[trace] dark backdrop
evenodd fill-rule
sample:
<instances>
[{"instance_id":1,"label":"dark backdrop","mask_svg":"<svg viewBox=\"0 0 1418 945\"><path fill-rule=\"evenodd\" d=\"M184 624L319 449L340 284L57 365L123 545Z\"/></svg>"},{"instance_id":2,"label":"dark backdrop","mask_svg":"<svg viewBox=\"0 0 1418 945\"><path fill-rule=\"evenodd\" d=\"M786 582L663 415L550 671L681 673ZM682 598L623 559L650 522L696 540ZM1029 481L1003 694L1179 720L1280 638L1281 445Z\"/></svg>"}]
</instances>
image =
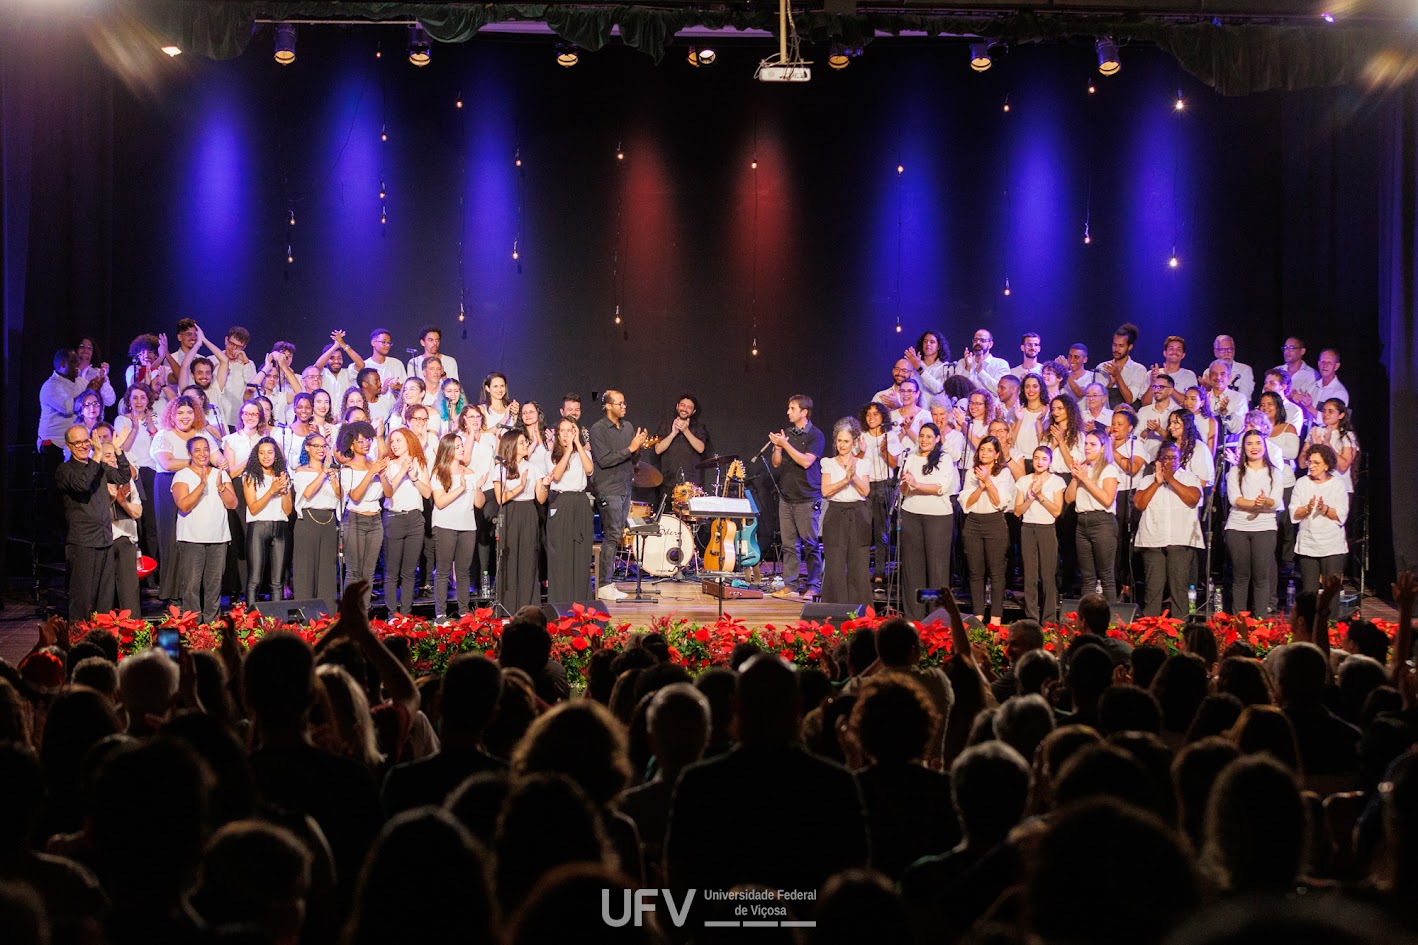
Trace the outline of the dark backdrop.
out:
<instances>
[{"instance_id":1,"label":"dark backdrop","mask_svg":"<svg viewBox=\"0 0 1418 945\"><path fill-rule=\"evenodd\" d=\"M1016 361L1019 333L1038 329L1050 355L1081 339L1101 356L1122 320L1142 326L1139 359L1159 357L1162 337L1181 333L1192 343L1187 365L1201 371L1218 330L1236 335L1240 359L1261 370L1277 362L1287 333L1306 336L1313 364L1322 345L1338 344L1379 493L1387 494L1388 375L1379 318L1379 170L1386 158L1382 103L1347 88L1223 98L1191 81L1160 51L1127 48L1121 75L1097 77L1089 47L1021 46L974 75L962 46L877 43L841 74L820 66L807 86L762 86L751 77L763 47L725 49L713 69L690 70L676 51L662 65L617 46L558 69L546 43L484 40L435 50L433 65L420 71L404 62L397 29L301 30L297 64L278 68L261 39L238 61L154 60L140 85L115 82L77 39L55 40L41 54L10 32L0 73L4 123L8 443L32 443L35 395L53 348L93 329L119 374L132 336L193 315L217 340L230 324L245 324L262 352L277 338L294 341L308 364L333 328L345 328L360 350L376 325L394 330L397 350L415 346L420 324L439 324L467 382L494 368L510 375L513 396L555 408L562 392L625 389L633 422L653 427L683 389L697 393L719 449L753 453L781 424L788 395L810 393L823 427L889 382L889 364L924 327L942 329L955 349L980 324L994 329L997 353Z\"/></svg>"}]
</instances>

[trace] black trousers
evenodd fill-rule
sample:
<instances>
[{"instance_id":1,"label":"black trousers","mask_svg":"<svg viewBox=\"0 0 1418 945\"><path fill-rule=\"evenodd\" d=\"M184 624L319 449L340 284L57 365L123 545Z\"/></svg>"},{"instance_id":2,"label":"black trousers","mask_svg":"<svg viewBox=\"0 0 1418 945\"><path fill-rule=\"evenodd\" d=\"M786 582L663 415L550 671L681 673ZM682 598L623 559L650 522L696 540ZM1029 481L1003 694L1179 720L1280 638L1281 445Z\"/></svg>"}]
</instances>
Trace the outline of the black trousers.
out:
<instances>
[{"instance_id":1,"label":"black trousers","mask_svg":"<svg viewBox=\"0 0 1418 945\"><path fill-rule=\"evenodd\" d=\"M141 615L141 601L137 571L138 545L124 536L115 539L111 547L114 579L114 610L129 610L134 617Z\"/></svg>"},{"instance_id":2,"label":"black trousers","mask_svg":"<svg viewBox=\"0 0 1418 945\"><path fill-rule=\"evenodd\" d=\"M1134 552L1133 543L1135 526L1141 514L1133 506L1134 490L1119 490L1116 495L1117 547L1115 558L1115 580L1117 584L1125 586L1129 589L1130 599L1135 599L1132 558Z\"/></svg>"},{"instance_id":3,"label":"black trousers","mask_svg":"<svg viewBox=\"0 0 1418 945\"><path fill-rule=\"evenodd\" d=\"M900 565L902 577L902 610L910 618L920 620L926 616L927 607L917 599L918 591L925 589L938 589L944 587L950 579L952 557L953 515L927 515L903 511L900 515Z\"/></svg>"},{"instance_id":4,"label":"black trousers","mask_svg":"<svg viewBox=\"0 0 1418 945\"><path fill-rule=\"evenodd\" d=\"M385 556L384 601L390 612L410 614L416 594L415 573L424 546L424 524L422 508L411 511L385 514Z\"/></svg>"},{"instance_id":5,"label":"black trousers","mask_svg":"<svg viewBox=\"0 0 1418 945\"><path fill-rule=\"evenodd\" d=\"M319 599L335 602L339 597L338 568L339 528L335 510L306 509L297 519L293 529L293 592L296 599Z\"/></svg>"},{"instance_id":6,"label":"black trousers","mask_svg":"<svg viewBox=\"0 0 1418 945\"><path fill-rule=\"evenodd\" d=\"M821 600L826 603L859 604L870 603L872 599L870 583L869 556L872 522L868 502L826 502L821 527L824 556L824 571L821 586Z\"/></svg>"},{"instance_id":7,"label":"black trousers","mask_svg":"<svg viewBox=\"0 0 1418 945\"><path fill-rule=\"evenodd\" d=\"M498 579L498 599L510 614L524 606L540 604L538 568L538 517L535 501L513 501L504 503L503 512L504 533L498 540L505 543L502 552L502 570Z\"/></svg>"},{"instance_id":8,"label":"black trousers","mask_svg":"<svg viewBox=\"0 0 1418 945\"><path fill-rule=\"evenodd\" d=\"M100 548L91 548L67 543L65 547L69 604L69 618L70 622L89 619L98 607L110 605L115 595L113 557L111 546Z\"/></svg>"},{"instance_id":9,"label":"black trousers","mask_svg":"<svg viewBox=\"0 0 1418 945\"><path fill-rule=\"evenodd\" d=\"M1316 557L1297 554L1296 559L1299 566L1301 578L1300 592L1318 590L1321 576L1333 573L1343 574L1347 560L1347 554L1331 555Z\"/></svg>"},{"instance_id":10,"label":"black trousers","mask_svg":"<svg viewBox=\"0 0 1418 945\"><path fill-rule=\"evenodd\" d=\"M546 554L548 566L548 600L555 602L579 602L589 605L595 601L591 588L591 572L594 544L594 525L591 507L584 492L552 492L546 527Z\"/></svg>"},{"instance_id":11,"label":"black trousers","mask_svg":"<svg viewBox=\"0 0 1418 945\"><path fill-rule=\"evenodd\" d=\"M283 598L282 578L286 563L287 541L289 528L287 521L258 521L247 523L246 536L248 575L245 591L247 607L254 607L257 603L260 588L264 578L268 577L272 602L280 602Z\"/></svg>"},{"instance_id":12,"label":"black trousers","mask_svg":"<svg viewBox=\"0 0 1418 945\"><path fill-rule=\"evenodd\" d=\"M962 536L969 572L969 582L971 597L971 612L981 616L986 616L986 577L990 582L990 600L987 619L1002 619L1007 584L1006 573L1006 550L1009 544L1009 530L1005 512L965 514Z\"/></svg>"},{"instance_id":13,"label":"black trousers","mask_svg":"<svg viewBox=\"0 0 1418 945\"><path fill-rule=\"evenodd\" d=\"M142 517L139 522L139 546L144 554L152 557L156 560L158 555L157 534L157 524L153 499L156 473L151 467L139 467L139 475L144 497Z\"/></svg>"},{"instance_id":14,"label":"black trousers","mask_svg":"<svg viewBox=\"0 0 1418 945\"><path fill-rule=\"evenodd\" d=\"M869 526L869 550L874 551L874 577L878 580L884 580L886 575L886 564L890 557L890 513L894 498L894 484L889 480L871 481L867 504L870 517Z\"/></svg>"},{"instance_id":15,"label":"black trousers","mask_svg":"<svg viewBox=\"0 0 1418 945\"><path fill-rule=\"evenodd\" d=\"M182 597L183 581L179 569L176 528L178 514L171 490L175 473L164 471L156 473L152 496L157 530L159 593L159 598L164 601L179 601Z\"/></svg>"},{"instance_id":16,"label":"black trousers","mask_svg":"<svg viewBox=\"0 0 1418 945\"><path fill-rule=\"evenodd\" d=\"M1273 528L1265 531L1250 531L1228 530L1224 533L1232 572L1232 614L1247 611L1263 615L1274 596L1276 579L1275 558L1278 530Z\"/></svg>"},{"instance_id":17,"label":"black trousers","mask_svg":"<svg viewBox=\"0 0 1418 945\"><path fill-rule=\"evenodd\" d=\"M1117 556L1118 524L1114 514L1106 511L1089 511L1078 514L1075 536L1077 556L1082 580L1081 594L1094 593L1100 583L1103 595L1110 605L1117 600L1115 569Z\"/></svg>"},{"instance_id":18,"label":"black trousers","mask_svg":"<svg viewBox=\"0 0 1418 945\"><path fill-rule=\"evenodd\" d=\"M475 566L474 573L481 579L484 572L491 579L496 573L496 523L498 506L494 491L489 489L484 492L485 502L483 508L475 508L476 535L475 542Z\"/></svg>"},{"instance_id":19,"label":"black trousers","mask_svg":"<svg viewBox=\"0 0 1418 945\"><path fill-rule=\"evenodd\" d=\"M476 531L468 530L456 530L434 526L431 548L433 552L435 576L433 590L435 619L446 618L450 578L455 581L457 602L460 616L469 613L470 588L472 584L475 561Z\"/></svg>"},{"instance_id":20,"label":"black trousers","mask_svg":"<svg viewBox=\"0 0 1418 945\"><path fill-rule=\"evenodd\" d=\"M613 495L602 494L598 498L601 520L602 540L599 556L597 580L600 587L613 583L615 559L622 538L625 532L631 499L629 495Z\"/></svg>"}]
</instances>

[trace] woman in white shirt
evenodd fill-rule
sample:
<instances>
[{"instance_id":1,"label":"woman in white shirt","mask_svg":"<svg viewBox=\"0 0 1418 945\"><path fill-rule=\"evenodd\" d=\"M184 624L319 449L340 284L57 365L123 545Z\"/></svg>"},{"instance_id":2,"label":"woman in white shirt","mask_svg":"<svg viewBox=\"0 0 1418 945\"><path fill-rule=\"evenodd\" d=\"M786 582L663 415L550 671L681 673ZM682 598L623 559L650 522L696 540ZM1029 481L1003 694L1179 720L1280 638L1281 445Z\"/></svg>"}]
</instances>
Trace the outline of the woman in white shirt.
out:
<instances>
[{"instance_id":1,"label":"woman in white shirt","mask_svg":"<svg viewBox=\"0 0 1418 945\"><path fill-rule=\"evenodd\" d=\"M1015 514L1021 518L1021 547L1023 566L1026 617L1041 622L1056 620L1058 609L1057 569L1059 557L1058 538L1055 523L1063 508L1066 484L1060 476L1050 471L1054 453L1046 446L1038 446L1033 453L1033 472L1016 483ZM1043 588L1043 609L1040 608L1040 584Z\"/></svg>"},{"instance_id":2,"label":"woman in white shirt","mask_svg":"<svg viewBox=\"0 0 1418 945\"><path fill-rule=\"evenodd\" d=\"M906 452L915 443L920 426L930 420L930 413L919 405L919 384L913 377L901 382L899 389L902 405L899 409L890 411L889 419L893 424L893 433L897 441L892 447L900 452Z\"/></svg>"},{"instance_id":3,"label":"woman in white shirt","mask_svg":"<svg viewBox=\"0 0 1418 945\"><path fill-rule=\"evenodd\" d=\"M1353 467L1359 456L1358 440L1349 419L1349 407L1337 397L1323 401L1321 409L1322 424L1311 428L1309 443L1322 443L1328 446L1335 452L1337 463L1333 474L1344 484L1346 491L1352 494L1354 476Z\"/></svg>"},{"instance_id":4,"label":"woman in white shirt","mask_svg":"<svg viewBox=\"0 0 1418 945\"><path fill-rule=\"evenodd\" d=\"M1276 448L1281 458L1279 467L1283 489L1278 539L1279 559L1287 569L1293 566L1296 528L1287 511L1296 479L1296 469L1301 445L1298 428L1291 423L1289 409L1281 393L1267 389L1260 396L1257 407L1271 423L1272 427L1268 436L1270 444ZM1271 375L1277 372L1268 372L1266 381L1271 382Z\"/></svg>"},{"instance_id":5,"label":"woman in white shirt","mask_svg":"<svg viewBox=\"0 0 1418 945\"><path fill-rule=\"evenodd\" d=\"M292 475L296 520L293 533L293 594L296 599L317 599L332 601L338 599L338 516L343 497L339 480L339 467L333 463L333 446L325 435L311 431L301 444L307 461L295 469Z\"/></svg>"},{"instance_id":6,"label":"woman in white shirt","mask_svg":"<svg viewBox=\"0 0 1418 945\"><path fill-rule=\"evenodd\" d=\"M951 497L958 491L959 481L955 465L947 461L941 444L939 428L932 422L920 427L917 441L918 449L905 459L900 482L902 499L900 517L900 568L902 576L902 609L910 619L923 620L927 611L926 605L918 599L918 591L943 589L950 581L953 546L953 512Z\"/></svg>"},{"instance_id":7,"label":"woman in white shirt","mask_svg":"<svg viewBox=\"0 0 1418 945\"><path fill-rule=\"evenodd\" d=\"M341 527L345 570L345 587L361 581L370 588L384 539L381 517L381 501L383 494L380 478L389 464L388 457L371 458L371 449L375 439L375 428L366 420L350 420L343 424L335 452L351 457L340 469L339 488L346 501ZM367 611L370 603L367 589L363 603Z\"/></svg>"},{"instance_id":8,"label":"woman in white shirt","mask_svg":"<svg viewBox=\"0 0 1418 945\"><path fill-rule=\"evenodd\" d=\"M141 599L138 584L137 560L138 526L143 514L145 505L140 482L130 481L121 485L108 484L107 488L112 504L112 555L114 572L115 610L127 610L136 617L141 611ZM116 469L118 452L115 443L106 443L97 455L98 461ZM138 473L135 465L133 472Z\"/></svg>"},{"instance_id":9,"label":"woman in white shirt","mask_svg":"<svg viewBox=\"0 0 1418 945\"><path fill-rule=\"evenodd\" d=\"M1164 442L1177 446L1181 468L1193 473L1202 483L1204 488L1210 489L1215 483L1215 461L1211 452L1197 430L1192 413L1184 408L1178 408L1169 412Z\"/></svg>"},{"instance_id":10,"label":"woman in white shirt","mask_svg":"<svg viewBox=\"0 0 1418 945\"><path fill-rule=\"evenodd\" d=\"M177 564L181 571L182 587L182 610L200 613L202 623L216 620L220 604L222 581L225 569L226 546L230 536L227 512L236 508L236 498L231 481L225 471L212 466L211 460L214 449L209 438L199 435L191 438L186 445L190 453L189 464L172 476L171 495L178 517L176 522Z\"/></svg>"},{"instance_id":11,"label":"woman in white shirt","mask_svg":"<svg viewBox=\"0 0 1418 945\"><path fill-rule=\"evenodd\" d=\"M1275 584L1275 555L1278 533L1277 510L1283 508L1283 480L1281 472L1274 464L1267 448L1269 444L1261 430L1250 430L1242 435L1240 462L1229 470L1227 477L1227 492L1231 507L1225 526L1225 536L1232 569L1232 613L1250 612L1263 614L1272 600Z\"/></svg>"},{"instance_id":12,"label":"woman in white shirt","mask_svg":"<svg viewBox=\"0 0 1418 945\"><path fill-rule=\"evenodd\" d=\"M1135 489L1147 464L1147 443L1135 435L1138 418L1130 405L1120 404L1113 410L1110 434L1113 461L1119 472L1119 488L1115 498L1118 541L1118 549L1115 558L1115 581L1122 584L1131 601L1133 579L1133 526L1138 514L1133 504Z\"/></svg>"},{"instance_id":13,"label":"woman in white shirt","mask_svg":"<svg viewBox=\"0 0 1418 945\"><path fill-rule=\"evenodd\" d=\"M856 455L855 447L861 436L861 430L856 418L847 417L838 420L832 429L836 456L821 458L821 490L827 505L821 520L824 566L820 598L823 602L852 605L870 603L872 599L869 576L868 558L870 519L867 500L870 493L867 464Z\"/></svg>"},{"instance_id":14,"label":"woman in white shirt","mask_svg":"<svg viewBox=\"0 0 1418 945\"><path fill-rule=\"evenodd\" d=\"M385 425L385 435L386 441L394 430L406 427L411 408L419 407L427 409L424 400L426 386L422 378L410 377L403 382L398 396L388 414Z\"/></svg>"},{"instance_id":15,"label":"woman in white shirt","mask_svg":"<svg viewBox=\"0 0 1418 945\"><path fill-rule=\"evenodd\" d=\"M413 405L405 409L404 416L404 428L414 435L423 450L425 457L435 456L439 442L439 436L432 426L431 413L431 408L426 405Z\"/></svg>"},{"instance_id":16,"label":"woman in white shirt","mask_svg":"<svg viewBox=\"0 0 1418 945\"><path fill-rule=\"evenodd\" d=\"M1191 413L1200 441L1204 443L1209 451L1214 455L1221 425L1212 410L1209 399L1200 387L1190 387L1184 394L1183 407Z\"/></svg>"},{"instance_id":17,"label":"woman in white shirt","mask_svg":"<svg viewBox=\"0 0 1418 945\"><path fill-rule=\"evenodd\" d=\"M1069 375L1067 364L1057 360L1043 362L1038 370L1043 383L1043 396L1046 401L1051 401L1064 391L1064 386Z\"/></svg>"},{"instance_id":18,"label":"woman in white shirt","mask_svg":"<svg viewBox=\"0 0 1418 945\"><path fill-rule=\"evenodd\" d=\"M1011 450L1026 461L1026 466L1031 463L1034 449L1040 444L1045 415L1048 411L1048 405L1044 398L1044 383L1040 374L1030 372L1023 377L1021 384L1021 401L1010 435ZM1026 472L1032 472L1032 468L1026 468Z\"/></svg>"},{"instance_id":19,"label":"woman in white shirt","mask_svg":"<svg viewBox=\"0 0 1418 945\"><path fill-rule=\"evenodd\" d=\"M928 330L921 335L915 346L906 349L904 356L921 380L923 406L930 408L943 393L945 380L951 373L951 357L948 344L939 332Z\"/></svg>"},{"instance_id":20,"label":"woman in white shirt","mask_svg":"<svg viewBox=\"0 0 1418 945\"><path fill-rule=\"evenodd\" d=\"M312 402L312 422L324 435L329 436L339 421L338 415L334 411L330 393L322 388L318 388L311 394Z\"/></svg>"},{"instance_id":21,"label":"woman in white shirt","mask_svg":"<svg viewBox=\"0 0 1418 945\"><path fill-rule=\"evenodd\" d=\"M1117 600L1116 565L1118 526L1116 514L1116 499L1123 473L1113 462L1110 437L1105 433L1091 431L1084 436L1084 462L1070 461L1069 465L1072 478L1065 493L1065 501L1074 504L1077 521L1075 535L1076 550L1084 594L1100 591L1110 605Z\"/></svg>"},{"instance_id":22,"label":"woman in white shirt","mask_svg":"<svg viewBox=\"0 0 1418 945\"><path fill-rule=\"evenodd\" d=\"M472 445L470 466L490 471L484 486L484 503L476 509L477 523L476 549L478 570L483 576L485 585L490 584L490 576L496 563L494 522L497 514L497 504L494 488L498 435L486 428L482 409L479 405L467 405L458 418L458 430Z\"/></svg>"},{"instance_id":23,"label":"woman in white shirt","mask_svg":"<svg viewBox=\"0 0 1418 945\"><path fill-rule=\"evenodd\" d=\"M114 427L114 443L121 452L125 453L138 472L143 497L141 518L138 523L139 543L143 553L154 557L158 555L157 530L153 498L157 468L151 454L152 439L158 431L158 422L147 388L133 385L125 391Z\"/></svg>"},{"instance_id":24,"label":"woman in white shirt","mask_svg":"<svg viewBox=\"0 0 1418 945\"><path fill-rule=\"evenodd\" d=\"M1141 514L1135 544L1144 558L1146 590L1143 612L1145 616L1161 616L1164 598L1170 590L1174 614L1180 615L1187 604L1186 594L1196 549L1204 547L1200 523L1196 510L1202 498L1203 486L1199 477L1181 466L1180 452L1176 443L1164 443L1159 449L1150 480L1141 484L1134 497L1134 506Z\"/></svg>"},{"instance_id":25,"label":"woman in white shirt","mask_svg":"<svg viewBox=\"0 0 1418 945\"><path fill-rule=\"evenodd\" d=\"M515 613L520 607L540 604L538 565L538 516L535 502L546 502L549 489L549 476L539 479L534 477L528 458L530 443L521 429L513 429L503 434L499 442L498 457L499 468L494 471L495 491L502 523L500 533L503 549L497 581L498 599L509 613Z\"/></svg>"},{"instance_id":26,"label":"woman in white shirt","mask_svg":"<svg viewBox=\"0 0 1418 945\"><path fill-rule=\"evenodd\" d=\"M519 405L517 401L508 399L508 385L506 376L499 372L494 371L487 375L482 386L479 408L483 415L485 429L492 431L500 435L515 424L519 415Z\"/></svg>"},{"instance_id":27,"label":"woman in white shirt","mask_svg":"<svg viewBox=\"0 0 1418 945\"><path fill-rule=\"evenodd\" d=\"M960 496L965 520L960 532L968 562L972 609L976 616L998 626L1001 622L1007 581L1006 558L1010 537L1005 511L1012 508L1015 490L1014 476L1006 462L1003 445L996 436L987 435L977 443L974 466L967 470ZM987 577L990 583L989 607L985 605Z\"/></svg>"},{"instance_id":28,"label":"woman in white shirt","mask_svg":"<svg viewBox=\"0 0 1418 945\"><path fill-rule=\"evenodd\" d=\"M151 454L156 472L153 496L156 522L159 569L159 599L173 603L181 599L183 584L179 564L176 531L178 516L172 489L176 473L190 466L189 448L193 439L202 438L209 443L208 461L219 468L227 466L214 442L198 422L198 402L180 396L168 402L159 421L159 430L151 443Z\"/></svg>"},{"instance_id":29,"label":"woman in white shirt","mask_svg":"<svg viewBox=\"0 0 1418 945\"><path fill-rule=\"evenodd\" d=\"M585 494L593 468L589 448L582 442L578 423L563 417L557 424L554 445L549 457L552 464L549 474L549 505L546 532L548 599L556 602L566 601L594 605L595 598L591 588L591 573L594 538L593 512Z\"/></svg>"},{"instance_id":30,"label":"woman in white shirt","mask_svg":"<svg viewBox=\"0 0 1418 945\"><path fill-rule=\"evenodd\" d=\"M482 479L466 463L469 453L467 444L458 434L449 432L440 438L431 475L432 485L432 526L434 549L434 606L435 620L441 622L447 619L449 579L456 581L456 594L460 617L470 614L470 594L474 581L476 519L475 507L483 502Z\"/></svg>"},{"instance_id":31,"label":"woman in white shirt","mask_svg":"<svg viewBox=\"0 0 1418 945\"><path fill-rule=\"evenodd\" d=\"M1349 492L1336 474L1338 459L1333 449L1325 444L1311 444L1304 449L1301 459L1310 474L1296 482L1289 508L1290 517L1298 526L1295 550L1301 574L1301 591L1317 591L1321 576L1334 573L1343 574L1348 552L1345 524L1349 509Z\"/></svg>"},{"instance_id":32,"label":"woman in white shirt","mask_svg":"<svg viewBox=\"0 0 1418 945\"><path fill-rule=\"evenodd\" d=\"M385 562L384 599L391 613L411 614L417 587L414 578L425 540L424 500L430 497L429 465L422 444L412 431L403 428L392 431L389 438L390 463L381 476L385 510Z\"/></svg>"},{"instance_id":33,"label":"woman in white shirt","mask_svg":"<svg viewBox=\"0 0 1418 945\"><path fill-rule=\"evenodd\" d=\"M873 401L863 408L859 418L863 431L859 439L858 453L865 467L870 487L867 505L870 516L869 529L869 554L873 554L875 562L873 583L880 586L884 583L890 546L890 510L894 502L893 492L895 471L898 467L900 454L896 451L894 438L890 436L889 412L885 406Z\"/></svg>"},{"instance_id":34,"label":"woman in white shirt","mask_svg":"<svg viewBox=\"0 0 1418 945\"><path fill-rule=\"evenodd\" d=\"M987 436L990 423L1000 417L1000 411L997 399L993 393L983 389L978 389L971 392L967 400L965 410L966 416L962 431L966 441L966 450L962 467L968 469L976 465L976 452L981 441Z\"/></svg>"},{"instance_id":35,"label":"woman in white shirt","mask_svg":"<svg viewBox=\"0 0 1418 945\"><path fill-rule=\"evenodd\" d=\"M269 564L269 584L274 611L283 597L283 587L289 532L289 517L293 510L293 498L284 455L273 438L268 436L260 439L252 451L241 478L245 502L247 565L246 601L248 608L257 608L260 586Z\"/></svg>"},{"instance_id":36,"label":"woman in white shirt","mask_svg":"<svg viewBox=\"0 0 1418 945\"><path fill-rule=\"evenodd\" d=\"M446 377L442 382L434 405L432 421L436 421L437 429L443 432L457 432L459 419L463 411L468 405L464 397L460 381L455 377Z\"/></svg>"}]
</instances>

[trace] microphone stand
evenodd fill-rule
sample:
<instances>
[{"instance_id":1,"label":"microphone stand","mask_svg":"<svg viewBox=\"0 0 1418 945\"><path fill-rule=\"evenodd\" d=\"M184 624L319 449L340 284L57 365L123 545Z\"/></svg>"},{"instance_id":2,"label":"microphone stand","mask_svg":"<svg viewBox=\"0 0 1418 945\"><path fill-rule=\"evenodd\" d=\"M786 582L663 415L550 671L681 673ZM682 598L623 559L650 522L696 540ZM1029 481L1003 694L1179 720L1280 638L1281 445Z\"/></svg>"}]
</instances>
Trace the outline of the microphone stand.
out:
<instances>
[{"instance_id":1,"label":"microphone stand","mask_svg":"<svg viewBox=\"0 0 1418 945\"><path fill-rule=\"evenodd\" d=\"M1215 542L1211 529L1217 495L1224 489L1225 477L1225 456L1224 441L1219 435L1217 447L1213 454L1213 464L1215 472L1215 482L1208 496L1203 516L1203 529L1205 545L1205 569L1203 575L1205 579L1207 595L1206 612L1208 616L1214 616L1212 575L1213 551Z\"/></svg>"},{"instance_id":2,"label":"microphone stand","mask_svg":"<svg viewBox=\"0 0 1418 945\"><path fill-rule=\"evenodd\" d=\"M1123 515L1122 529L1127 535L1126 573L1129 603L1136 603L1134 558L1135 554L1135 534L1141 516L1134 515L1136 511L1131 502L1136 493L1135 477L1141 473L1140 469L1138 473L1129 472L1128 477L1130 487L1128 500L1124 505L1125 511ZM1130 465L1137 453L1137 438L1135 432L1130 432L1128 438L1130 447L1128 460Z\"/></svg>"},{"instance_id":3,"label":"microphone stand","mask_svg":"<svg viewBox=\"0 0 1418 945\"><path fill-rule=\"evenodd\" d=\"M508 617L512 616L509 610L501 600L502 583L505 577L504 563L506 548L506 502L499 501L494 531L496 572L496 585L491 602L495 610L500 607ZM498 480L505 495L506 488L506 466L499 456L495 461L498 467Z\"/></svg>"},{"instance_id":4,"label":"microphone stand","mask_svg":"<svg viewBox=\"0 0 1418 945\"><path fill-rule=\"evenodd\" d=\"M750 465L758 462L763 466L773 490L775 501L775 522L782 505L782 496L777 480L769 463L763 460L763 454L772 446L771 441L750 461ZM778 576L782 576L782 567L783 551L781 529L780 527L776 533L777 558L779 567ZM758 520L762 521L764 516L760 515Z\"/></svg>"}]
</instances>

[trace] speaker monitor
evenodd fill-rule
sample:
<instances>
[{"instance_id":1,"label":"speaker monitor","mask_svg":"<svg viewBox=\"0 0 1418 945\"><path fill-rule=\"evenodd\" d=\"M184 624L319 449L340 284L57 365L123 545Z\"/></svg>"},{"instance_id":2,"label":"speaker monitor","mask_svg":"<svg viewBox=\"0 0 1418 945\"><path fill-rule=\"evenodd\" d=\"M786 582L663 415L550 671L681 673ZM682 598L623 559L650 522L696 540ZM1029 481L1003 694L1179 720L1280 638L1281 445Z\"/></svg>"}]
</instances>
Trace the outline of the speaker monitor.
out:
<instances>
[{"instance_id":1,"label":"speaker monitor","mask_svg":"<svg viewBox=\"0 0 1418 945\"><path fill-rule=\"evenodd\" d=\"M837 604L806 602L803 606L800 618L806 620L814 620L819 622L852 619L862 616L865 611L865 605Z\"/></svg>"},{"instance_id":2,"label":"speaker monitor","mask_svg":"<svg viewBox=\"0 0 1418 945\"><path fill-rule=\"evenodd\" d=\"M549 623L573 615L575 602L549 602L540 605L540 609ZM587 622L591 623L603 630L608 627L609 617L599 604L592 604L588 609L596 610L601 616Z\"/></svg>"},{"instance_id":3,"label":"speaker monitor","mask_svg":"<svg viewBox=\"0 0 1418 945\"><path fill-rule=\"evenodd\" d=\"M1114 602L1109 608L1114 622L1121 626L1129 625L1136 621L1139 607L1136 603ZM1061 603L1060 614L1077 613L1081 599L1064 599Z\"/></svg>"},{"instance_id":4,"label":"speaker monitor","mask_svg":"<svg viewBox=\"0 0 1418 945\"><path fill-rule=\"evenodd\" d=\"M262 615L290 622L311 622L319 617L327 615L337 610L333 602L322 599L306 599L259 602L254 609L258 610Z\"/></svg>"}]
</instances>

